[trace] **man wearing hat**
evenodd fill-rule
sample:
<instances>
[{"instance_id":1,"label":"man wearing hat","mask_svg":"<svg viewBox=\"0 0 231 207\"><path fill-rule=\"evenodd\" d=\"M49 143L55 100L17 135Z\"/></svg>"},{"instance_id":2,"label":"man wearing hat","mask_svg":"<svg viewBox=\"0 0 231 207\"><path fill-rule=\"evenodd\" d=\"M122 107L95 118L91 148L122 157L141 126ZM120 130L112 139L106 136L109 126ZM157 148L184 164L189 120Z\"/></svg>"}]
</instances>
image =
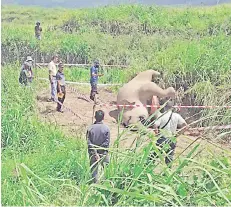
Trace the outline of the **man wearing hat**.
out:
<instances>
[{"instance_id":1,"label":"man wearing hat","mask_svg":"<svg viewBox=\"0 0 231 207\"><path fill-rule=\"evenodd\" d=\"M32 82L33 78L33 74L32 67L33 63L32 65L33 61L33 60L31 56L27 56L26 62L29 64L29 69L30 77L28 79L29 82Z\"/></svg>"},{"instance_id":2,"label":"man wearing hat","mask_svg":"<svg viewBox=\"0 0 231 207\"><path fill-rule=\"evenodd\" d=\"M26 62L30 63L32 67L32 64L33 60L31 56L27 56Z\"/></svg>"},{"instance_id":3,"label":"man wearing hat","mask_svg":"<svg viewBox=\"0 0 231 207\"><path fill-rule=\"evenodd\" d=\"M98 78L99 76L103 76L103 74L98 74L99 66L99 62L97 59L95 62L94 60L94 64L91 68L90 71L90 76L91 76L90 80L91 88L90 99L94 101L95 101L95 95L98 94L97 88Z\"/></svg>"},{"instance_id":4,"label":"man wearing hat","mask_svg":"<svg viewBox=\"0 0 231 207\"><path fill-rule=\"evenodd\" d=\"M58 71L56 75L57 85L57 92L58 100L60 103L58 103L57 104L57 111L63 113L62 109L61 111L62 105L60 104L61 102L63 105L63 103L65 99L66 94L65 83L65 77L63 72L63 68L64 68L63 64L60 62L58 66Z\"/></svg>"},{"instance_id":5,"label":"man wearing hat","mask_svg":"<svg viewBox=\"0 0 231 207\"><path fill-rule=\"evenodd\" d=\"M25 61L22 67L19 77L19 82L22 84L27 85L29 84L27 83L32 81L32 75L30 69L31 66L29 65L31 64Z\"/></svg>"},{"instance_id":6,"label":"man wearing hat","mask_svg":"<svg viewBox=\"0 0 231 207\"><path fill-rule=\"evenodd\" d=\"M21 68L21 70L19 80L20 83L27 85L28 81L29 82L31 83L33 79L33 77L32 64L33 60L31 56L27 56L27 58L25 62L23 64Z\"/></svg>"},{"instance_id":7,"label":"man wearing hat","mask_svg":"<svg viewBox=\"0 0 231 207\"><path fill-rule=\"evenodd\" d=\"M42 28L40 25L40 22L38 21L36 22L35 31L35 37L39 40L41 40L41 36Z\"/></svg>"},{"instance_id":8,"label":"man wearing hat","mask_svg":"<svg viewBox=\"0 0 231 207\"><path fill-rule=\"evenodd\" d=\"M87 133L87 137L88 150L90 161L91 170L92 174L93 182L98 182L98 167L99 163L105 164L109 164L109 159L108 150L110 142L110 130L108 126L103 123L104 117L104 112L101 110L99 110L95 112L95 118L96 120L93 125L88 128Z\"/></svg>"}]
</instances>

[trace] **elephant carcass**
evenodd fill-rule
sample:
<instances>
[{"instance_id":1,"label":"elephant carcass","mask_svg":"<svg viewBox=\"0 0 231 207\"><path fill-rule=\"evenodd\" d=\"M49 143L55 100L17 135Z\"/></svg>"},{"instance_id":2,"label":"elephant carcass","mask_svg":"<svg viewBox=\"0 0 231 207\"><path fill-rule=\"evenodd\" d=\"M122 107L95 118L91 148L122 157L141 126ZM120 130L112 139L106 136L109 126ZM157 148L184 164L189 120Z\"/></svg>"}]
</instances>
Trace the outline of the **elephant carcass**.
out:
<instances>
[{"instance_id":1,"label":"elephant carcass","mask_svg":"<svg viewBox=\"0 0 231 207\"><path fill-rule=\"evenodd\" d=\"M164 89L160 88L156 83L152 82L152 81L155 77L160 75L160 73L156 71L152 70L148 70L141 72L134 78L126 84L121 88L120 89L117 96L117 104L129 104L133 105L134 104L143 105L148 104L149 101L153 99L153 95L160 98L171 97L171 98L175 97L175 93L176 93L173 87L168 87L170 88ZM127 126L139 123L142 119L146 120L149 116L148 110L146 107L142 106L140 107L136 107L132 108L126 107L123 112L122 122L124 126ZM121 111L121 108L118 109Z\"/></svg>"}]
</instances>

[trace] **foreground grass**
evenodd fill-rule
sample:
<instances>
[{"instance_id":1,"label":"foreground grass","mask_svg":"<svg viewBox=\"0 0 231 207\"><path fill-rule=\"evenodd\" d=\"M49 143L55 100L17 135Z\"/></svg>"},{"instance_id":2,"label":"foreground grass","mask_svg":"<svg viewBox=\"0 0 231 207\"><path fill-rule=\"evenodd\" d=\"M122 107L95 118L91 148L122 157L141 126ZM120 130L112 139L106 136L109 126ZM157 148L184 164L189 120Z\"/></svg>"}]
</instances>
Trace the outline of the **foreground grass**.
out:
<instances>
[{"instance_id":1,"label":"foreground grass","mask_svg":"<svg viewBox=\"0 0 231 207\"><path fill-rule=\"evenodd\" d=\"M30 87L22 87L18 85L17 80L18 74L16 69L7 67L2 69L2 192L2 204L5 205L165 205L230 205L231 193L231 177L230 158L229 153L218 155L211 154L209 157L194 156L197 152L197 146L189 153L187 157L180 157L176 160L173 168L168 170L162 162L155 166L152 162L147 162L147 158L153 146L151 143L140 150L130 150L122 152L115 146L111 148L111 163L105 171L100 184L91 185L87 184L90 178L89 169L89 164L85 142L78 138L67 137L61 132L59 128L48 124L40 122L36 115L35 99L37 87L35 84Z\"/></svg>"}]
</instances>

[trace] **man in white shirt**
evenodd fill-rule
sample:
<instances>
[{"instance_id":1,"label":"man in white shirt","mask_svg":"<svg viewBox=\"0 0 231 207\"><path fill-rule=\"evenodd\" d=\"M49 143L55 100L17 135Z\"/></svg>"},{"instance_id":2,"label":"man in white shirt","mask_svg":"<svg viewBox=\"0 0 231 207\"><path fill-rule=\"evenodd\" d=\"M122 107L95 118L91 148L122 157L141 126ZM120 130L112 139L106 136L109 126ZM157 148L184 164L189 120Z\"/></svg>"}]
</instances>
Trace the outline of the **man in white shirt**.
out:
<instances>
[{"instance_id":1,"label":"man in white shirt","mask_svg":"<svg viewBox=\"0 0 231 207\"><path fill-rule=\"evenodd\" d=\"M56 65L58 62L58 56L56 55L54 56L53 56L51 61L48 65L49 74L49 78L51 86L51 99L47 101L53 101L57 100L57 82L56 78L57 70Z\"/></svg>"},{"instance_id":2,"label":"man in white shirt","mask_svg":"<svg viewBox=\"0 0 231 207\"><path fill-rule=\"evenodd\" d=\"M165 158L165 163L168 165L173 159L173 157L176 145L176 141L171 140L175 138L176 132L178 128L183 128L184 126L186 130L186 128L187 124L180 114L173 112L173 109L174 101L168 101L165 106L164 109L164 114L158 117L156 121L154 123L154 130L159 130L160 132L160 136L156 144L157 146L161 147L162 151L163 149L167 155Z\"/></svg>"}]
</instances>

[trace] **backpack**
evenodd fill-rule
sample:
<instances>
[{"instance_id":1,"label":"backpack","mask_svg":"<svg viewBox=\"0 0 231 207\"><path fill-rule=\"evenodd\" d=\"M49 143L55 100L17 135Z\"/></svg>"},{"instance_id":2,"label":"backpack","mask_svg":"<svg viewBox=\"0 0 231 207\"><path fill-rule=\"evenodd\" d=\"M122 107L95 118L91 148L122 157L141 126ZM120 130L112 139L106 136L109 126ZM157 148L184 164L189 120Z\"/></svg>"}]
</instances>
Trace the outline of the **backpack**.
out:
<instances>
[{"instance_id":1,"label":"backpack","mask_svg":"<svg viewBox=\"0 0 231 207\"><path fill-rule=\"evenodd\" d=\"M24 84L26 85L27 83L27 76L25 71L23 69L20 73L19 79L19 83Z\"/></svg>"}]
</instances>

